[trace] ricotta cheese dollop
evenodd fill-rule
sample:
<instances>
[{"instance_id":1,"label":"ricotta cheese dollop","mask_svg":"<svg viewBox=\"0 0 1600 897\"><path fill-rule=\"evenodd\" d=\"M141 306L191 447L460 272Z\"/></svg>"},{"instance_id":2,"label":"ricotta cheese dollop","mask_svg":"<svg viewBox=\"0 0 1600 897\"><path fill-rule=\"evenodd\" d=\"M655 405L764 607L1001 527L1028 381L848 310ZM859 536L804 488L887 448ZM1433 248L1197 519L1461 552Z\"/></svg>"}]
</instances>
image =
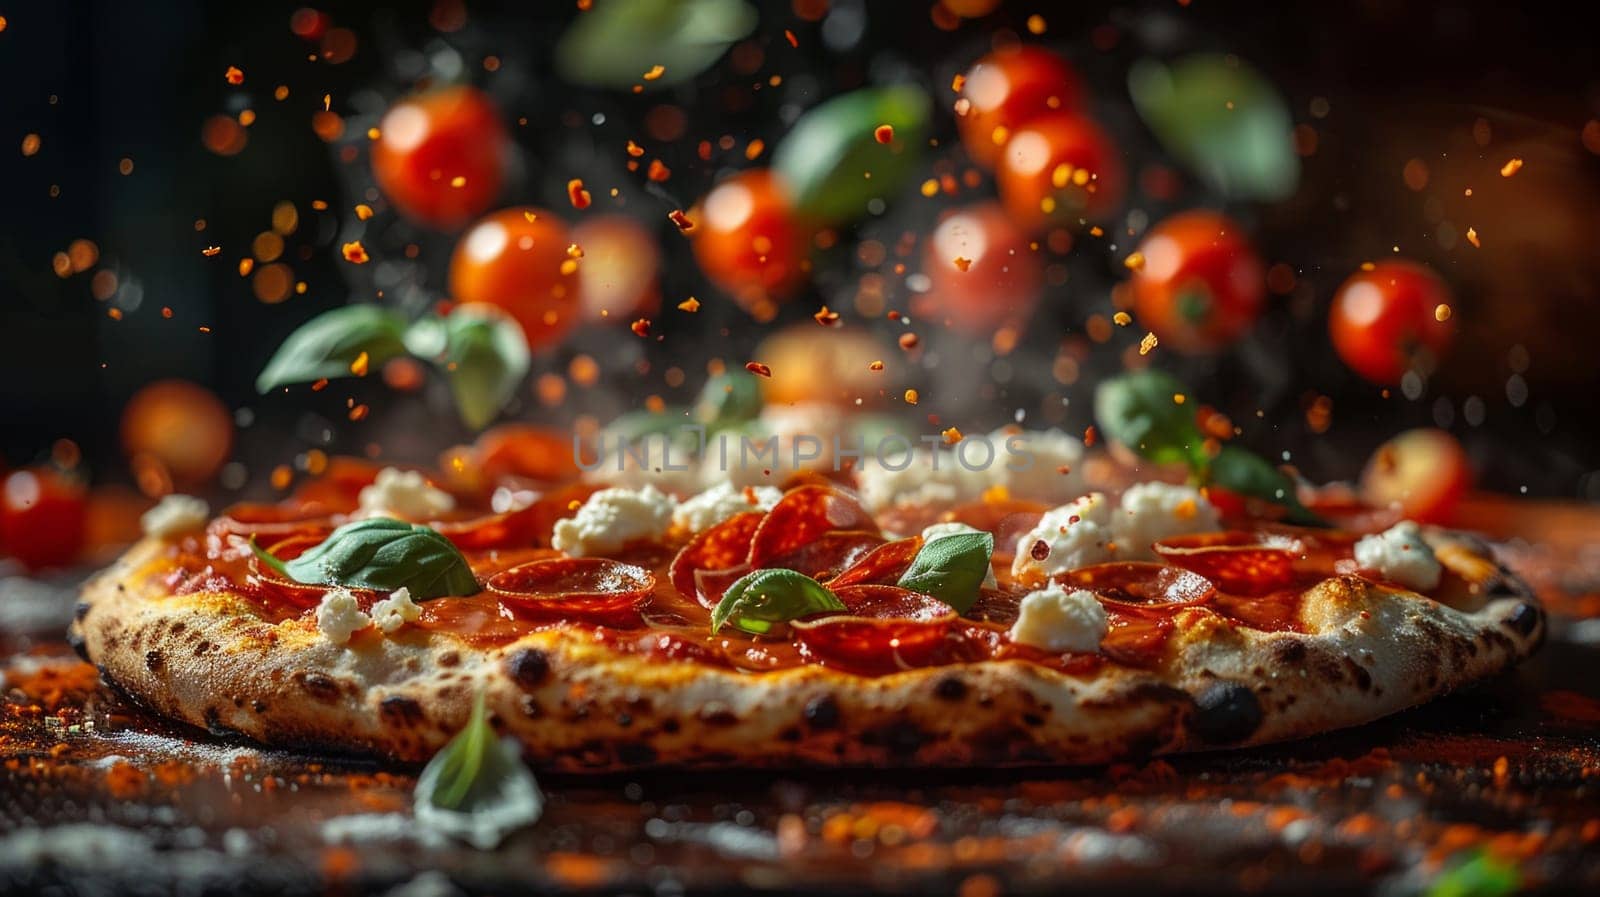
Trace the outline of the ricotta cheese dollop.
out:
<instances>
[{"instance_id":1,"label":"ricotta cheese dollop","mask_svg":"<svg viewBox=\"0 0 1600 897\"><path fill-rule=\"evenodd\" d=\"M1013 575L1021 579L1035 580L1080 567L1111 560L1115 553L1115 538L1112 531L1111 508L1105 494L1093 492L1043 514L1037 526L1018 539L1012 566Z\"/></svg>"},{"instance_id":2,"label":"ricotta cheese dollop","mask_svg":"<svg viewBox=\"0 0 1600 897\"><path fill-rule=\"evenodd\" d=\"M1357 563L1363 568L1375 571L1386 580L1418 590L1429 590L1438 585L1442 572L1442 567L1431 547L1423 540L1419 524L1406 519L1382 533L1363 537L1354 544L1354 555Z\"/></svg>"},{"instance_id":3,"label":"ricotta cheese dollop","mask_svg":"<svg viewBox=\"0 0 1600 897\"><path fill-rule=\"evenodd\" d=\"M203 500L190 495L172 494L162 498L160 502L141 516L141 525L145 535L160 538L168 538L202 530L209 519L209 505Z\"/></svg>"},{"instance_id":4,"label":"ricotta cheese dollop","mask_svg":"<svg viewBox=\"0 0 1600 897\"><path fill-rule=\"evenodd\" d=\"M1096 652L1109 627L1107 613L1094 594L1085 590L1066 590L1055 584L1029 593L1021 600L1018 618L1007 634L1012 642L1054 652Z\"/></svg>"},{"instance_id":5,"label":"ricotta cheese dollop","mask_svg":"<svg viewBox=\"0 0 1600 897\"><path fill-rule=\"evenodd\" d=\"M896 507L946 507L978 500L989 485L990 468L969 469L960 462L953 452L946 450L931 451L921 447L908 451L886 451L881 458L869 450L857 466L857 481L863 504L869 511L877 512Z\"/></svg>"},{"instance_id":6,"label":"ricotta cheese dollop","mask_svg":"<svg viewBox=\"0 0 1600 897\"><path fill-rule=\"evenodd\" d=\"M557 521L553 530L552 547L574 557L614 552L633 541L664 536L670 527L677 500L648 483L639 490L616 487L597 491L579 508L574 516Z\"/></svg>"},{"instance_id":7,"label":"ricotta cheese dollop","mask_svg":"<svg viewBox=\"0 0 1600 897\"><path fill-rule=\"evenodd\" d=\"M742 512L770 510L782 497L782 491L772 486L757 486L741 488L730 482L725 481L703 491L677 505L672 514L672 525L688 533L699 533Z\"/></svg>"},{"instance_id":8,"label":"ricotta cheese dollop","mask_svg":"<svg viewBox=\"0 0 1600 897\"><path fill-rule=\"evenodd\" d=\"M358 497L360 509L370 516L391 516L413 521L426 521L455 508L454 498L450 494L430 485L420 472L388 467L379 472L374 482L361 490Z\"/></svg>"},{"instance_id":9,"label":"ricotta cheese dollop","mask_svg":"<svg viewBox=\"0 0 1600 897\"><path fill-rule=\"evenodd\" d=\"M1119 560L1152 560L1157 556L1150 545L1157 541L1179 535L1216 531L1220 525L1218 511L1197 488L1185 485L1174 485L1161 482L1147 482L1134 485L1122 494L1119 511L1112 515L1112 526Z\"/></svg>"},{"instance_id":10,"label":"ricotta cheese dollop","mask_svg":"<svg viewBox=\"0 0 1600 897\"><path fill-rule=\"evenodd\" d=\"M374 603L370 612L371 621L386 634L391 634L397 631L407 623L414 622L419 618L421 609L412 599L408 588L402 587L392 592L389 596Z\"/></svg>"},{"instance_id":11,"label":"ricotta cheese dollop","mask_svg":"<svg viewBox=\"0 0 1600 897\"><path fill-rule=\"evenodd\" d=\"M372 623L372 618L361 610L356 598L348 589L334 588L324 593L317 608L316 619L317 628L331 643L343 645L348 643L352 635Z\"/></svg>"}]
</instances>

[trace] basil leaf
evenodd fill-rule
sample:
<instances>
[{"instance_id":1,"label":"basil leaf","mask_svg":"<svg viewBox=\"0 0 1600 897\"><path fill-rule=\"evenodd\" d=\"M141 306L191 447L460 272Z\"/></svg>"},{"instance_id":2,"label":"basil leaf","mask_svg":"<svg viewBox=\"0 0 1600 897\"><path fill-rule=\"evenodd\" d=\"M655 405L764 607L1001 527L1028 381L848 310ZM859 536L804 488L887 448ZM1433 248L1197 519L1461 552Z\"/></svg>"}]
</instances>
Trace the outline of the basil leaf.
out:
<instances>
[{"instance_id":1,"label":"basil leaf","mask_svg":"<svg viewBox=\"0 0 1600 897\"><path fill-rule=\"evenodd\" d=\"M822 103L800 117L774 152L771 168L789 188L795 209L805 218L833 224L850 222L866 214L871 199L890 200L914 172L926 140L932 102L919 87L904 84L888 87L858 89ZM874 132L882 124L892 126L895 136L890 144L879 143Z\"/></svg>"},{"instance_id":2,"label":"basil leaf","mask_svg":"<svg viewBox=\"0 0 1600 897\"><path fill-rule=\"evenodd\" d=\"M1497 858L1480 849L1464 861L1457 864L1435 877L1424 893L1425 897L1504 897L1520 890L1523 884L1520 870L1516 865Z\"/></svg>"},{"instance_id":3,"label":"basil leaf","mask_svg":"<svg viewBox=\"0 0 1600 897\"><path fill-rule=\"evenodd\" d=\"M626 90L636 87L650 91L687 81L714 65L731 45L752 33L758 21L757 10L741 0L608 0L575 17L555 48L556 67L567 80L585 85ZM642 75L654 66L661 66L660 76L647 80Z\"/></svg>"},{"instance_id":4,"label":"basil leaf","mask_svg":"<svg viewBox=\"0 0 1600 897\"><path fill-rule=\"evenodd\" d=\"M746 372L731 372L711 377L706 383L699 394L692 413L696 421L714 429L754 419L759 416L762 408L761 390L756 377Z\"/></svg>"},{"instance_id":5,"label":"basil leaf","mask_svg":"<svg viewBox=\"0 0 1600 897\"><path fill-rule=\"evenodd\" d=\"M1299 500L1293 480L1281 470L1248 450L1232 445L1225 445L1211 461L1206 471L1207 482L1223 487L1233 492L1266 500L1284 507L1289 511L1284 520L1293 523L1307 525L1327 525L1325 521L1305 507Z\"/></svg>"},{"instance_id":6,"label":"basil leaf","mask_svg":"<svg viewBox=\"0 0 1600 897\"><path fill-rule=\"evenodd\" d=\"M479 692L466 727L430 760L420 775L414 793L414 812L420 824L463 839L482 849L494 848L509 831L535 822L542 814L545 799L533 776L521 760L519 746L514 739L499 739L488 721L484 698Z\"/></svg>"},{"instance_id":7,"label":"basil leaf","mask_svg":"<svg viewBox=\"0 0 1600 897\"><path fill-rule=\"evenodd\" d=\"M292 579L283 561L279 559L263 548L257 542L253 533L248 539L248 546L254 556L269 568L286 579Z\"/></svg>"},{"instance_id":8,"label":"basil leaf","mask_svg":"<svg viewBox=\"0 0 1600 897\"><path fill-rule=\"evenodd\" d=\"M772 623L783 622L822 611L847 609L831 591L812 578L793 570L773 568L754 571L738 580L727 590L711 616L711 630L714 635L723 625L730 623L745 632L762 634L770 630Z\"/></svg>"},{"instance_id":9,"label":"basil leaf","mask_svg":"<svg viewBox=\"0 0 1600 897\"><path fill-rule=\"evenodd\" d=\"M940 599L961 614L970 609L979 596L981 586L989 571L994 544L994 536L988 532L945 534L924 544L898 582L899 586Z\"/></svg>"},{"instance_id":10,"label":"basil leaf","mask_svg":"<svg viewBox=\"0 0 1600 897\"><path fill-rule=\"evenodd\" d=\"M1177 395L1187 395L1187 390L1180 381L1159 370L1148 369L1112 378L1101 383L1095 393L1095 416L1104 435L1158 464L1183 464L1193 469L1202 469L1206 462L1203 446L1204 438L1195 422L1192 408L1173 399Z\"/></svg>"},{"instance_id":11,"label":"basil leaf","mask_svg":"<svg viewBox=\"0 0 1600 897\"><path fill-rule=\"evenodd\" d=\"M376 517L348 523L334 530L323 542L282 565L283 572L296 582L354 587L385 591L407 588L415 600L476 594L481 588L463 556L451 541L431 528L386 517Z\"/></svg>"},{"instance_id":12,"label":"basil leaf","mask_svg":"<svg viewBox=\"0 0 1600 897\"><path fill-rule=\"evenodd\" d=\"M308 320L288 336L273 355L256 380L257 392L266 393L280 386L353 376L351 366L364 351L368 357L368 364L374 367L405 351L402 335L406 327L404 317L393 311L371 304L356 304L330 310Z\"/></svg>"},{"instance_id":13,"label":"basil leaf","mask_svg":"<svg viewBox=\"0 0 1600 897\"><path fill-rule=\"evenodd\" d=\"M513 319L496 309L476 304L461 306L444 319L424 319L413 326L405 339L415 353L431 358L447 375L458 412L466 425L475 430L488 426L516 394L531 365L531 356L521 328Z\"/></svg>"}]
</instances>

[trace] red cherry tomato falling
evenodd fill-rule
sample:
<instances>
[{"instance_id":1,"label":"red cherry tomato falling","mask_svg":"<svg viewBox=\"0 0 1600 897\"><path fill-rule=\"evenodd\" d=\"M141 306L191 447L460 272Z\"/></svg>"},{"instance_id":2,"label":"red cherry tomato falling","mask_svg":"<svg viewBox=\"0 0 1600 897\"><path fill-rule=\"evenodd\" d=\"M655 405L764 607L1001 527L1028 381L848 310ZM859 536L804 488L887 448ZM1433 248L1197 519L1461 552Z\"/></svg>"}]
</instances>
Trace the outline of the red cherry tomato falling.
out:
<instances>
[{"instance_id":1,"label":"red cherry tomato falling","mask_svg":"<svg viewBox=\"0 0 1600 897\"><path fill-rule=\"evenodd\" d=\"M498 109L484 92L469 86L452 86L401 99L386 112L379 125L380 135L371 148L374 178L392 205L405 217L441 231L458 228L491 207L503 186L510 146Z\"/></svg>"},{"instance_id":2,"label":"red cherry tomato falling","mask_svg":"<svg viewBox=\"0 0 1600 897\"><path fill-rule=\"evenodd\" d=\"M1052 225L1075 226L1084 220L1100 220L1119 208L1126 190L1126 172L1117 148L1099 126L1084 116L1060 113L1036 118L1015 131L1000 154L995 179L1008 212L1026 232L1039 232Z\"/></svg>"},{"instance_id":3,"label":"red cherry tomato falling","mask_svg":"<svg viewBox=\"0 0 1600 897\"><path fill-rule=\"evenodd\" d=\"M581 261L568 254L573 239L564 221L548 210L520 207L497 211L478 222L458 242L451 260L449 281L453 298L463 303L480 302L501 307L519 322L530 348L537 350L557 344L578 321L580 314L578 271Z\"/></svg>"},{"instance_id":4,"label":"red cherry tomato falling","mask_svg":"<svg viewBox=\"0 0 1600 897\"><path fill-rule=\"evenodd\" d=\"M732 294L740 305L759 316L770 315L776 303L791 294L804 278L807 234L798 222L780 181L767 170L749 170L726 179L713 188L689 216L696 226L690 233L695 257L705 275L722 289Z\"/></svg>"},{"instance_id":5,"label":"red cherry tomato falling","mask_svg":"<svg viewBox=\"0 0 1600 897\"><path fill-rule=\"evenodd\" d=\"M653 315L660 304L659 282L660 251L653 235L633 218L621 215L601 215L589 218L573 229L573 239L583 252L578 271L584 320L626 323L641 315Z\"/></svg>"},{"instance_id":6,"label":"red cherry tomato falling","mask_svg":"<svg viewBox=\"0 0 1600 897\"><path fill-rule=\"evenodd\" d=\"M1239 224L1216 212L1197 210L1175 215L1160 222L1146 235L1138 250L1144 261L1134 272L1130 286L1139 323L1157 335L1161 345L1181 352L1202 353L1222 349L1248 331L1261 312L1265 298L1264 266Z\"/></svg>"},{"instance_id":7,"label":"red cherry tomato falling","mask_svg":"<svg viewBox=\"0 0 1600 897\"><path fill-rule=\"evenodd\" d=\"M4 544L7 552L30 570L67 565L77 557L84 544L86 513L85 493L81 485L54 471L43 467L14 471L0 485L0 543Z\"/></svg>"},{"instance_id":8,"label":"red cherry tomato falling","mask_svg":"<svg viewBox=\"0 0 1600 897\"><path fill-rule=\"evenodd\" d=\"M931 282L928 296L941 316L948 317L952 325L970 333L987 334L1008 323L1017 323L1027 318L1036 304L1042 283L1042 264L1029 242L996 203L986 203L956 210L942 218L927 243L924 270Z\"/></svg>"},{"instance_id":9,"label":"red cherry tomato falling","mask_svg":"<svg viewBox=\"0 0 1600 897\"><path fill-rule=\"evenodd\" d=\"M1397 384L1408 370L1419 369L1429 373L1454 339L1455 325L1452 316L1438 321L1437 307L1451 304L1452 296L1443 280L1428 267L1411 261L1388 261L1356 273L1343 283L1332 304L1329 325L1333 344L1341 359L1358 374L1377 385Z\"/></svg>"},{"instance_id":10,"label":"red cherry tomato falling","mask_svg":"<svg viewBox=\"0 0 1600 897\"><path fill-rule=\"evenodd\" d=\"M216 395L202 386L184 380L165 380L147 385L134 394L125 407L121 422L121 437L124 449L137 467L143 467L153 458L177 486L195 486L208 481L221 467L230 453L233 434L233 418L228 409Z\"/></svg>"},{"instance_id":11,"label":"red cherry tomato falling","mask_svg":"<svg viewBox=\"0 0 1600 897\"><path fill-rule=\"evenodd\" d=\"M1362 499L1373 507L1384 508L1398 505L1405 517L1427 523L1444 524L1449 523L1460 500L1472 483L1473 476L1467 455L1455 438L1445 431L1430 428L1406 431L1380 446L1368 462L1361 476L1360 487Z\"/></svg>"},{"instance_id":12,"label":"red cherry tomato falling","mask_svg":"<svg viewBox=\"0 0 1600 897\"><path fill-rule=\"evenodd\" d=\"M1022 45L998 50L980 59L965 75L960 97L967 102L959 108L957 121L963 144L973 160L983 167L993 168L1000 156L1002 147L1016 130L1039 116L1055 111L1077 111L1084 106L1084 87L1082 79L1059 55L1035 46Z\"/></svg>"}]
</instances>

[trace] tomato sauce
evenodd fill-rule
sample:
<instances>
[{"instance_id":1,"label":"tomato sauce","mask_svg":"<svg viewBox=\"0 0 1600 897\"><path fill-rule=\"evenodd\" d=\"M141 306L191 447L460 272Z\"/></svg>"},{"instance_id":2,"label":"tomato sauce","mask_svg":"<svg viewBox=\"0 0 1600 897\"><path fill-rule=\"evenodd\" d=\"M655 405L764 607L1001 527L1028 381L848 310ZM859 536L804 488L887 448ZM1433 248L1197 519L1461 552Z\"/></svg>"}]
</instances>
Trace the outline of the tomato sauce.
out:
<instances>
[{"instance_id":1,"label":"tomato sauce","mask_svg":"<svg viewBox=\"0 0 1600 897\"><path fill-rule=\"evenodd\" d=\"M547 546L552 522L573 512L575 488L558 489L518 511L495 513L456 512L435 527L459 546L484 590L476 595L425 600L417 626L486 647L511 642L531 632L558 627L578 630L614 652L750 672L817 664L865 676L994 659L1017 659L1076 675L1088 675L1108 663L1149 669L1162 663L1179 613L1187 609L1216 614L1235 625L1266 631L1296 631L1304 588L1338 572L1351 572L1353 536L1279 526L1176 538L1156 544L1161 561L1098 564L1055 576L1062 588L1092 590L1108 612L1109 630L1098 653L1053 653L1011 642L1007 636L1027 588L1013 580L1001 555L1040 510L1021 501L967 506L937 516L997 531L996 588L987 588L965 615L895 584L916 555L920 539L890 540L849 494L818 483L792 489L771 512L740 514L691 539L631 546L613 558L567 558ZM158 591L179 594L221 590L243 596L269 621L312 617L325 587L291 582L261 564L247 547L250 537L285 560L319 543L354 510L338 491L311 500L231 507L199 537L185 539L143 573ZM709 617L724 589L742 575L761 567L786 567L810 574L839 594L849 610L810 617L754 637L729 627L713 635ZM352 589L365 609L383 595Z\"/></svg>"}]
</instances>

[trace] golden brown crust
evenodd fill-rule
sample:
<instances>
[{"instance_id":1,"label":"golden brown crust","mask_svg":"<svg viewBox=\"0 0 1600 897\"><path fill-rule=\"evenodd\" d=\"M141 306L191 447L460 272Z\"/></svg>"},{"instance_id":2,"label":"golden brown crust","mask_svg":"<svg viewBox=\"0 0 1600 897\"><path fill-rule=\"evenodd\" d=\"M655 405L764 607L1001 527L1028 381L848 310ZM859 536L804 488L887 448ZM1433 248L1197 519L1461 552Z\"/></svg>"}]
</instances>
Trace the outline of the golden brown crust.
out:
<instances>
[{"instance_id":1,"label":"golden brown crust","mask_svg":"<svg viewBox=\"0 0 1600 897\"><path fill-rule=\"evenodd\" d=\"M1472 542L1431 532L1442 561L1476 585L1462 609L1352 576L1331 577L1307 592L1300 613L1305 633L1255 631L1201 607L1180 610L1166 660L1158 670L1139 670L1108 664L1089 676L1071 676L1022 660L990 661L863 678L816 666L755 673L615 653L572 630L536 632L501 647L477 648L447 634L410 628L337 646L304 621L266 622L245 601L227 593L162 594L130 575L165 550L161 541L146 539L86 586L74 635L109 680L166 715L220 732L239 733L264 743L376 754L414 762L428 757L465 723L474 691L483 688L499 729L522 740L530 760L546 770L611 770L649 765L979 765L1099 763L1120 757L1275 742L1367 722L1494 674L1532 653L1544 636L1544 616L1531 593Z\"/></svg>"}]
</instances>

